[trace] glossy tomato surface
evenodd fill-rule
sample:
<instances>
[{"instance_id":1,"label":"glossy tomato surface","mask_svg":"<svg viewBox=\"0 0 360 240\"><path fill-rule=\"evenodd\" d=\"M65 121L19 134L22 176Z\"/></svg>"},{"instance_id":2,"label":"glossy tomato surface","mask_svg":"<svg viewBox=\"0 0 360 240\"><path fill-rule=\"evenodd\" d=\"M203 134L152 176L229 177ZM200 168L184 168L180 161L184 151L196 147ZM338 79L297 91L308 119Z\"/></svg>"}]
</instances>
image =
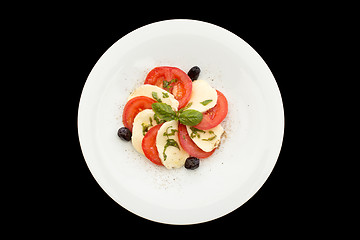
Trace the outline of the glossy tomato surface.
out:
<instances>
[{"instance_id":1,"label":"glossy tomato surface","mask_svg":"<svg viewBox=\"0 0 360 240\"><path fill-rule=\"evenodd\" d=\"M222 122L225 118L228 112L228 103L226 98L220 91L216 90L217 92L218 98L217 103L214 107L203 113L203 118L201 122L197 125L193 126L196 128L202 130L207 130L215 127Z\"/></svg>"},{"instance_id":2,"label":"glossy tomato surface","mask_svg":"<svg viewBox=\"0 0 360 240\"><path fill-rule=\"evenodd\" d=\"M206 158L210 156L214 153L215 149L210 152L206 152L199 148L192 140L188 134L186 126L182 124L179 124L178 130L179 132L179 141L181 146L190 156L198 158Z\"/></svg>"},{"instance_id":3,"label":"glossy tomato surface","mask_svg":"<svg viewBox=\"0 0 360 240\"><path fill-rule=\"evenodd\" d=\"M175 99L179 101L179 109L185 107L189 100L191 95L192 87L192 82L189 76L185 72L178 68L174 67L162 66L164 67L157 67L151 70L148 74L145 80L144 84L148 84L155 85L164 89L174 95Z\"/></svg>"},{"instance_id":4,"label":"glossy tomato surface","mask_svg":"<svg viewBox=\"0 0 360 240\"><path fill-rule=\"evenodd\" d=\"M135 97L129 100L125 106L123 112L123 122L124 126L128 128L131 132L133 125L134 119L138 113L144 110L145 109L152 109L151 105L156 102L155 100L148 97L142 96L138 96L140 97Z\"/></svg>"},{"instance_id":5,"label":"glossy tomato surface","mask_svg":"<svg viewBox=\"0 0 360 240\"><path fill-rule=\"evenodd\" d=\"M157 150L156 143L156 138L158 131L162 125L162 123L151 128L145 135L142 141L142 148L145 156L152 162L158 165L162 165L162 163Z\"/></svg>"}]
</instances>

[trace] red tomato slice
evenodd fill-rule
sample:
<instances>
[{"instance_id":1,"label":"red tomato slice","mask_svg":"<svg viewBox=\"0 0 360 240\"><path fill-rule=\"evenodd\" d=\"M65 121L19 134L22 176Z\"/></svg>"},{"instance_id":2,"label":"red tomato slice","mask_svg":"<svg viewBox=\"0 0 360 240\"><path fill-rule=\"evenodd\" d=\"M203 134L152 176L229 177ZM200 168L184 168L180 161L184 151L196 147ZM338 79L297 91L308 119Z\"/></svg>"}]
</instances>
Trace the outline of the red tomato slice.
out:
<instances>
[{"instance_id":1,"label":"red tomato slice","mask_svg":"<svg viewBox=\"0 0 360 240\"><path fill-rule=\"evenodd\" d=\"M228 112L228 103L226 98L220 91L216 90L218 96L217 103L214 107L203 113L203 118L201 122L197 125L193 126L196 128L202 130L207 130L217 126L219 124L223 121L226 116Z\"/></svg>"},{"instance_id":2,"label":"red tomato slice","mask_svg":"<svg viewBox=\"0 0 360 240\"><path fill-rule=\"evenodd\" d=\"M189 76L185 72L180 69L175 67L170 67L164 66L162 67L157 67L151 70L148 74L145 80L144 84L148 84L155 85L164 89L174 95L175 99L179 101L179 109L185 107L189 100L191 95L192 87L192 82ZM168 82L168 87L164 86L164 81Z\"/></svg>"},{"instance_id":3,"label":"red tomato slice","mask_svg":"<svg viewBox=\"0 0 360 240\"><path fill-rule=\"evenodd\" d=\"M206 152L199 148L192 140L188 134L187 129L185 125L179 123L178 131L179 133L179 141L181 146L186 152L190 154L190 156L191 156L199 158L206 158L210 156L214 153L215 149L210 152Z\"/></svg>"},{"instance_id":4,"label":"red tomato slice","mask_svg":"<svg viewBox=\"0 0 360 240\"><path fill-rule=\"evenodd\" d=\"M123 115L123 123L125 127L132 131L133 123L134 119L138 113L145 109L152 109L151 105L156 102L155 100L148 97L143 96L139 96L129 100L126 104L124 108Z\"/></svg>"},{"instance_id":5,"label":"red tomato slice","mask_svg":"<svg viewBox=\"0 0 360 240\"><path fill-rule=\"evenodd\" d=\"M156 143L156 137L159 129L162 125L162 123L151 128L150 129L145 135L142 141L142 148L145 155L150 161L158 165L162 165L162 163L157 150Z\"/></svg>"}]
</instances>

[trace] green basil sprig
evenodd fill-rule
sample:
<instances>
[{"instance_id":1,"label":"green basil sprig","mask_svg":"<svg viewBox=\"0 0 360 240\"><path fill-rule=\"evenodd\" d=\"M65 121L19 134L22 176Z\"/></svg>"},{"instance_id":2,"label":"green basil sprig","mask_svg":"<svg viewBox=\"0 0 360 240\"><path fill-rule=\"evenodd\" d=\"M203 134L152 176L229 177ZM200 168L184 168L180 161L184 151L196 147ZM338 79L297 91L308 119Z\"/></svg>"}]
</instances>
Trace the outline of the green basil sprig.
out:
<instances>
[{"instance_id":1,"label":"green basil sprig","mask_svg":"<svg viewBox=\"0 0 360 240\"><path fill-rule=\"evenodd\" d=\"M203 106L209 105L208 104L214 100L210 99L208 100L204 100L206 101L200 102Z\"/></svg>"},{"instance_id":2,"label":"green basil sprig","mask_svg":"<svg viewBox=\"0 0 360 240\"><path fill-rule=\"evenodd\" d=\"M161 103L157 102L152 104L152 108L155 113L157 117L165 121L178 120L183 124L189 126L194 126L200 123L203 117L202 113L196 110L192 109L182 110L182 109L177 112L174 111L171 107L171 106L165 103Z\"/></svg>"},{"instance_id":3,"label":"green basil sprig","mask_svg":"<svg viewBox=\"0 0 360 240\"><path fill-rule=\"evenodd\" d=\"M192 109L188 109L179 114L179 119L180 123L181 123L188 126L194 126L200 123L203 117L202 113L199 112L199 111Z\"/></svg>"},{"instance_id":4,"label":"green basil sprig","mask_svg":"<svg viewBox=\"0 0 360 240\"><path fill-rule=\"evenodd\" d=\"M171 106L165 103L161 103L157 102L152 104L152 108L155 113L157 116L159 118L163 120L168 121L174 120L176 116L176 112L171 108Z\"/></svg>"},{"instance_id":5,"label":"green basil sprig","mask_svg":"<svg viewBox=\"0 0 360 240\"><path fill-rule=\"evenodd\" d=\"M162 102L161 98L158 98L157 92L152 92L152 97L156 100L161 103Z\"/></svg>"},{"instance_id":6,"label":"green basil sprig","mask_svg":"<svg viewBox=\"0 0 360 240\"><path fill-rule=\"evenodd\" d=\"M180 148L177 142L173 139L167 139L167 141L164 147L163 153L164 159L165 162L167 158L167 156L165 152L168 147L171 146L178 148L180 151Z\"/></svg>"}]
</instances>

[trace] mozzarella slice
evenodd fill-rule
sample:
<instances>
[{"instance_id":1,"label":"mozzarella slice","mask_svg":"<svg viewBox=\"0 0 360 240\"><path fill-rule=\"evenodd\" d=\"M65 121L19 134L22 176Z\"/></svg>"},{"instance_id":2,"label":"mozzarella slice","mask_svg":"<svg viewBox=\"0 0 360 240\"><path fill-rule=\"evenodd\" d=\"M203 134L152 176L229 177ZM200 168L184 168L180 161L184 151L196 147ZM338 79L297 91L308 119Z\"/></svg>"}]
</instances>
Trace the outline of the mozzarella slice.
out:
<instances>
[{"instance_id":1,"label":"mozzarella slice","mask_svg":"<svg viewBox=\"0 0 360 240\"><path fill-rule=\"evenodd\" d=\"M189 103L192 103L189 109L193 109L198 111L200 112L204 112L215 106L217 102L217 94L216 90L209 85L206 81L202 80L197 80L193 82L192 87L191 97L190 98Z\"/></svg>"},{"instance_id":2,"label":"mozzarella slice","mask_svg":"<svg viewBox=\"0 0 360 240\"><path fill-rule=\"evenodd\" d=\"M161 88L154 85L146 84L139 87L133 91L130 95L128 99L128 101L133 98L139 96L145 96L154 99L153 94L153 92L156 93L158 99L161 99L162 102L167 104L170 105L176 112L178 109L179 103L174 97L172 94Z\"/></svg>"},{"instance_id":3,"label":"mozzarella slice","mask_svg":"<svg viewBox=\"0 0 360 240\"><path fill-rule=\"evenodd\" d=\"M185 162L189 155L185 150L183 150L179 142L178 135L178 121L172 120L174 121L165 122L160 128L157 134L156 141L156 146L159 153L159 156L163 164L167 169L178 168L182 167L185 163ZM172 143L172 145L166 146L170 144L166 142ZM176 146L172 146L175 145L174 141L176 142ZM177 131L171 131L175 129Z\"/></svg>"},{"instance_id":4,"label":"mozzarella slice","mask_svg":"<svg viewBox=\"0 0 360 240\"><path fill-rule=\"evenodd\" d=\"M154 114L155 114L152 109L145 109L137 114L135 118L133 123L132 136L132 144L136 150L140 153L144 155L144 153L142 149L142 141L144 137L144 136L149 129L154 126L157 125L156 121L154 119Z\"/></svg>"},{"instance_id":5,"label":"mozzarella slice","mask_svg":"<svg viewBox=\"0 0 360 240\"><path fill-rule=\"evenodd\" d=\"M222 135L224 131L223 127L220 124L215 127L211 129L207 130L200 130L192 127L186 126L187 128L188 133L190 137L197 146L201 149L206 152L210 152L211 151L215 148L219 146L221 138Z\"/></svg>"}]
</instances>

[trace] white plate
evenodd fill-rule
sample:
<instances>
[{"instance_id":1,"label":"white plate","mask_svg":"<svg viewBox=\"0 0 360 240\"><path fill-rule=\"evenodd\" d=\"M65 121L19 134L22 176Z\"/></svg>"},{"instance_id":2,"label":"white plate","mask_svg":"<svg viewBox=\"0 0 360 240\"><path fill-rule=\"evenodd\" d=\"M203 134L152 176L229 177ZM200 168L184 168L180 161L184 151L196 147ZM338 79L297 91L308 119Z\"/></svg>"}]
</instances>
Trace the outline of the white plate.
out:
<instances>
[{"instance_id":1,"label":"white plate","mask_svg":"<svg viewBox=\"0 0 360 240\"><path fill-rule=\"evenodd\" d=\"M190 20L168 20L144 26L126 35L109 48L99 60L90 73L83 89L78 112L78 131L81 147L87 164L95 179L108 195L124 208L141 217L158 222L172 224L191 224L204 222L218 218L238 208L254 195L267 179L275 164L281 148L284 128L284 116L281 96L274 77L264 61L249 45L236 35L220 27L205 22ZM223 124L226 131L226 137L217 151L209 158L201 160L200 167L193 171L183 168L172 170L153 164L134 150L131 143L122 141L117 136L117 129L122 126L122 110L131 91L142 84L148 72L155 66L175 66L187 72L195 64L201 68L200 78L208 81L214 87L224 93L229 103L229 112Z\"/></svg>"}]
</instances>

